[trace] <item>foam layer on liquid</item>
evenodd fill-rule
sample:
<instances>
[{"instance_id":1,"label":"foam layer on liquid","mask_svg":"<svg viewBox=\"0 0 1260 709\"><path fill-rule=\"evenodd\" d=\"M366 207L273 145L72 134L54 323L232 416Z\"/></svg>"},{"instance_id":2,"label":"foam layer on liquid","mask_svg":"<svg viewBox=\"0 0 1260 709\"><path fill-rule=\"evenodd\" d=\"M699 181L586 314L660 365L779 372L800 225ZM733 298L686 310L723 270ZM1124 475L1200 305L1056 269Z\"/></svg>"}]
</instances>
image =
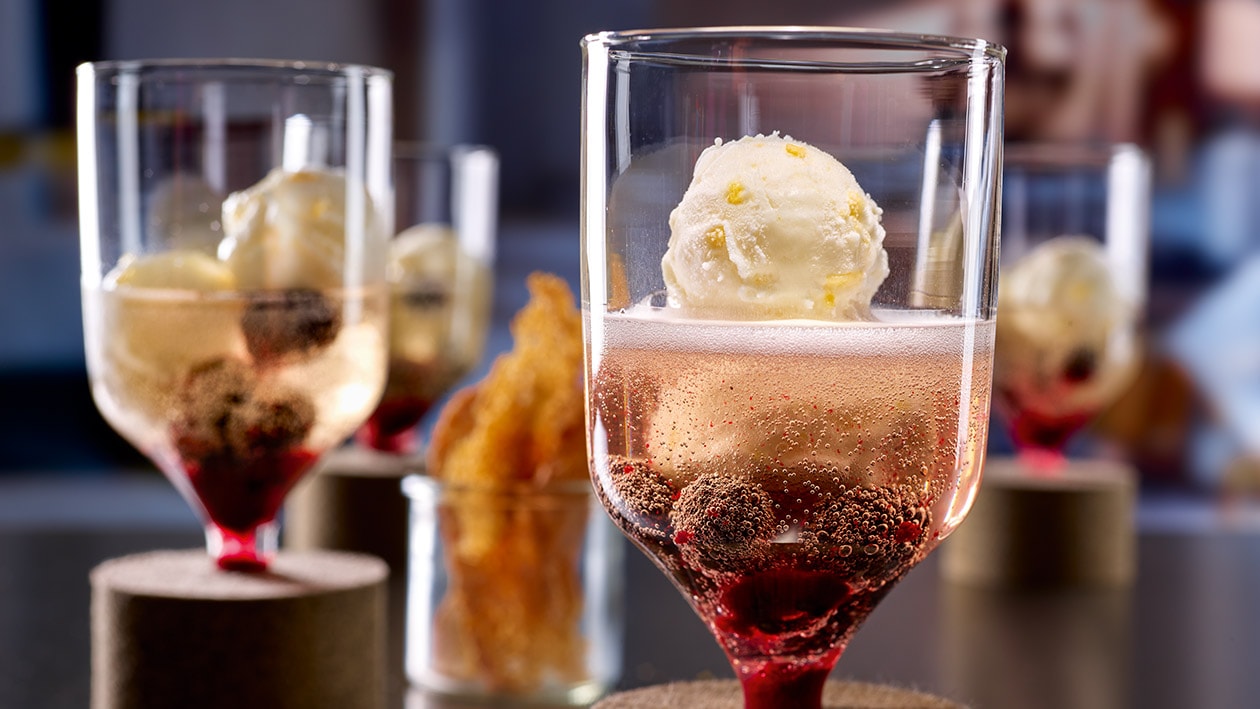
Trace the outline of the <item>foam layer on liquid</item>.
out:
<instances>
[{"instance_id":1,"label":"foam layer on liquid","mask_svg":"<svg viewBox=\"0 0 1260 709\"><path fill-rule=\"evenodd\" d=\"M594 316L593 327L604 336L596 347L670 351L717 352L745 355L883 356L907 354L907 349L920 354L945 354L958 351L971 342L978 343L977 352L985 352L991 348L994 329L993 321L968 320L942 315L934 311L877 311L873 321L827 322L801 319L766 321L695 320L678 317L668 309L637 306L624 312Z\"/></svg>"}]
</instances>

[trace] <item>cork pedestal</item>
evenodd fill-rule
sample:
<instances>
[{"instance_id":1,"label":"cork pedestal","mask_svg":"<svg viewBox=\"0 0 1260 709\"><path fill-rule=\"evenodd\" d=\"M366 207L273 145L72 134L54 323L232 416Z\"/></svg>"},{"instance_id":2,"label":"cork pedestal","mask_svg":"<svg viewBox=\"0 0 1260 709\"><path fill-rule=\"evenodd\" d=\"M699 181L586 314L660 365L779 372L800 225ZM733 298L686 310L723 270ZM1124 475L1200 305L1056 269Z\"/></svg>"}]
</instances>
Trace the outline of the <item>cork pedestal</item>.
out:
<instances>
[{"instance_id":1,"label":"cork pedestal","mask_svg":"<svg viewBox=\"0 0 1260 709\"><path fill-rule=\"evenodd\" d=\"M1144 705L1134 697L1134 619L1132 595L1129 588L1109 587L1050 590L1026 590L941 583L939 654L944 684L979 707L1019 707L1023 709L1109 709Z\"/></svg>"},{"instance_id":2,"label":"cork pedestal","mask_svg":"<svg viewBox=\"0 0 1260 709\"><path fill-rule=\"evenodd\" d=\"M325 464L309 475L286 499L282 547L294 550L331 550L370 554L383 560L389 568L386 605L386 677L390 707L400 705L406 685L404 671L406 592L409 522L409 501L402 491L401 482L405 476L416 472L423 464L417 459L352 447L339 450L327 456Z\"/></svg>"},{"instance_id":3,"label":"cork pedestal","mask_svg":"<svg viewBox=\"0 0 1260 709\"><path fill-rule=\"evenodd\" d=\"M1136 533L1135 529L1136 473L1129 465L1103 460L1072 460L1052 474L1034 474L1014 459L1001 458L988 461L978 495L968 517L941 546L942 568L946 580L985 587L1020 589L1055 589L1125 587L1132 583L1136 568Z\"/></svg>"},{"instance_id":4,"label":"cork pedestal","mask_svg":"<svg viewBox=\"0 0 1260 709\"><path fill-rule=\"evenodd\" d=\"M386 570L382 562L367 556L327 552L278 554L266 573L247 573L219 571L204 550L154 552L108 560L91 571L92 603L92 709L239 709L248 705L277 709L334 706L344 709L384 709L384 601Z\"/></svg>"},{"instance_id":5,"label":"cork pedestal","mask_svg":"<svg viewBox=\"0 0 1260 709\"><path fill-rule=\"evenodd\" d=\"M739 683L734 680L709 680L653 686L612 695L596 703L592 709L743 709L744 704ZM825 686L822 705L826 709L966 709L964 705L943 698L895 687L854 682L833 682Z\"/></svg>"},{"instance_id":6,"label":"cork pedestal","mask_svg":"<svg viewBox=\"0 0 1260 709\"><path fill-rule=\"evenodd\" d=\"M351 447L338 450L328 455L324 464L309 475L288 495L284 517L283 546L293 549L327 549L368 553L380 558L402 577L406 566L409 502L402 490L401 482L406 476L420 471L423 466L421 460Z\"/></svg>"}]
</instances>

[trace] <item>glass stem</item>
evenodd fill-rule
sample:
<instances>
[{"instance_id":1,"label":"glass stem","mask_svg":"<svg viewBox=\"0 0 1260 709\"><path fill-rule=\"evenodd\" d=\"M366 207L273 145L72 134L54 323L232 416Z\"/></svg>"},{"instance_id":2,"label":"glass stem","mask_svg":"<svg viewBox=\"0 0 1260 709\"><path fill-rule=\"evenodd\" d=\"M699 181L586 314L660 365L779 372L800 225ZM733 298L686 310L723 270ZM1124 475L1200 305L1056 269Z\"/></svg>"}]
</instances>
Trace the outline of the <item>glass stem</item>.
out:
<instances>
[{"instance_id":1,"label":"glass stem","mask_svg":"<svg viewBox=\"0 0 1260 709\"><path fill-rule=\"evenodd\" d=\"M273 520L250 530L242 532L223 528L212 522L206 525L205 529L208 551L221 569L233 571L264 571L275 554L278 547L278 524Z\"/></svg>"},{"instance_id":2,"label":"glass stem","mask_svg":"<svg viewBox=\"0 0 1260 709\"><path fill-rule=\"evenodd\" d=\"M777 709L790 706L796 709L821 709L823 690L829 674L839 656L836 652L832 656L813 661L768 660L764 661L737 661L735 665L742 687L745 709Z\"/></svg>"},{"instance_id":3,"label":"glass stem","mask_svg":"<svg viewBox=\"0 0 1260 709\"><path fill-rule=\"evenodd\" d=\"M420 449L419 423L415 424L405 429L388 431L382 429L370 423L362 427L356 433L356 441L366 447L380 452L394 454L414 454Z\"/></svg>"}]
</instances>

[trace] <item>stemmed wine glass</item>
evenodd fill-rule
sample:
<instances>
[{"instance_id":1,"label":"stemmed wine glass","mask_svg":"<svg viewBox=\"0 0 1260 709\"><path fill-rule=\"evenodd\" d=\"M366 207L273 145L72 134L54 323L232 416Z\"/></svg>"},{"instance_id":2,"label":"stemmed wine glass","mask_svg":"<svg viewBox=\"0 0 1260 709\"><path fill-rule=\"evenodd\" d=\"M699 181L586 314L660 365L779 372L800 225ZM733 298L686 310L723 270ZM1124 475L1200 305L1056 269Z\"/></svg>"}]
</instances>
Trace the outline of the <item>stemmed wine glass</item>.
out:
<instances>
[{"instance_id":1,"label":"stemmed wine glass","mask_svg":"<svg viewBox=\"0 0 1260 709\"><path fill-rule=\"evenodd\" d=\"M994 407L1007 424L1022 462L1033 473L1052 473L1064 466L1064 448L1072 436L1121 396L1134 379L1141 361L1140 318L1146 295L1146 269L1150 200L1150 166L1142 150L1132 144L1100 145L1012 144L1005 149L1002 270L994 374Z\"/></svg>"},{"instance_id":2,"label":"stemmed wine glass","mask_svg":"<svg viewBox=\"0 0 1260 709\"><path fill-rule=\"evenodd\" d=\"M391 294L388 380L381 401L355 438L371 450L400 455L415 454L419 444L417 429L432 406L477 364L484 349L491 313L497 210L498 156L487 146L459 145L450 148L402 142L394 146L394 167L398 234L391 240L388 273Z\"/></svg>"},{"instance_id":3,"label":"stemmed wine glass","mask_svg":"<svg viewBox=\"0 0 1260 709\"><path fill-rule=\"evenodd\" d=\"M993 342L1004 50L983 41L833 28L710 28L594 34L585 38L583 125L583 307L586 320L589 447L594 487L613 521L672 579L724 648L742 685L746 708L819 707L827 676L857 628L877 602L963 519L978 485L986 442Z\"/></svg>"},{"instance_id":4,"label":"stemmed wine glass","mask_svg":"<svg viewBox=\"0 0 1260 709\"><path fill-rule=\"evenodd\" d=\"M82 287L87 364L95 402L110 424L157 465L204 518L209 552L223 569L263 570L277 545L275 517L287 492L325 451L341 442L365 420L381 394L385 372L387 317L384 244L392 231L393 197L390 173L391 78L388 72L363 66L227 59L105 62L82 65L77 71Z\"/></svg>"}]
</instances>

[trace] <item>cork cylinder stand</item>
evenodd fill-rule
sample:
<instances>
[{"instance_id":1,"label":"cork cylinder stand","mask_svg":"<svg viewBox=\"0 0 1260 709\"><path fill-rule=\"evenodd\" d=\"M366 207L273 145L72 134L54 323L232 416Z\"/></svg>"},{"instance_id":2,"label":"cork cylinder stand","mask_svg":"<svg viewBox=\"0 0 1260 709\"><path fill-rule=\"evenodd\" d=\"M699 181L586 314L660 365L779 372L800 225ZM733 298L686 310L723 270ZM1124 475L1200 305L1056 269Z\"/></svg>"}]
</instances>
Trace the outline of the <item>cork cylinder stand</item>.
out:
<instances>
[{"instance_id":1,"label":"cork cylinder stand","mask_svg":"<svg viewBox=\"0 0 1260 709\"><path fill-rule=\"evenodd\" d=\"M941 547L943 574L947 580L981 587L1019 589L1124 588L1132 583L1136 569L1136 471L1122 463L1100 460L1071 460L1050 474L1033 473L1012 458L997 458L986 463L983 481L971 512Z\"/></svg>"},{"instance_id":2,"label":"cork cylinder stand","mask_svg":"<svg viewBox=\"0 0 1260 709\"><path fill-rule=\"evenodd\" d=\"M743 709L744 704L740 684L734 680L706 680L652 686L612 695L596 703L592 709ZM889 686L854 682L833 682L825 685L822 704L825 709L966 709L964 705L942 698L918 692Z\"/></svg>"},{"instance_id":3,"label":"cork cylinder stand","mask_svg":"<svg viewBox=\"0 0 1260 709\"><path fill-rule=\"evenodd\" d=\"M404 670L407 565L408 561L409 501L402 490L402 478L421 470L422 462L415 458L384 454L356 447L340 449L328 456L324 465L306 477L288 497L285 508L282 546L294 550L330 550L370 554L383 560L389 568L386 607L386 679L390 706L399 706L406 686Z\"/></svg>"},{"instance_id":4,"label":"cork cylinder stand","mask_svg":"<svg viewBox=\"0 0 1260 709\"><path fill-rule=\"evenodd\" d=\"M327 552L278 554L267 572L248 573L220 571L203 550L152 552L105 561L91 572L92 602L92 709L239 709L248 705L276 709L334 706L343 709L384 709L384 608L386 569L382 562L369 556Z\"/></svg>"}]
</instances>

